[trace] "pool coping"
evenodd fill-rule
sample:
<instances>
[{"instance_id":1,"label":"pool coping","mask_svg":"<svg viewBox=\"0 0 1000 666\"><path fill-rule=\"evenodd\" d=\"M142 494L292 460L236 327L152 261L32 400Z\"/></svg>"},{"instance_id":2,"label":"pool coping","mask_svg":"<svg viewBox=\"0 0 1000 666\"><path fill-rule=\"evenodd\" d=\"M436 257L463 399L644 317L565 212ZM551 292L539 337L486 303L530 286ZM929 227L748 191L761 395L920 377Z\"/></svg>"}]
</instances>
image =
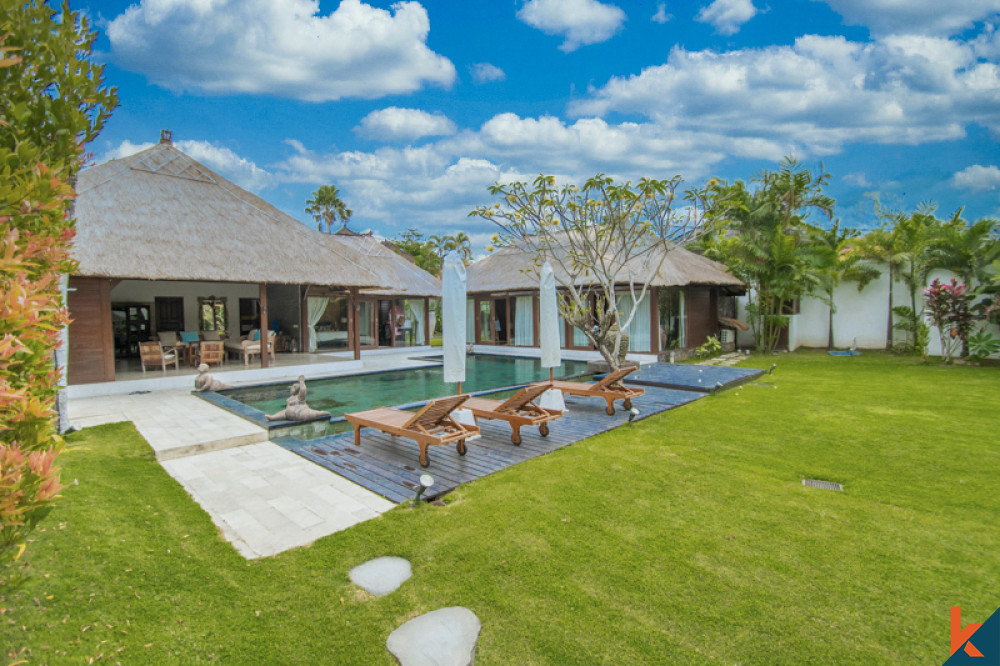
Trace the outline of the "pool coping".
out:
<instances>
[{"instance_id":1,"label":"pool coping","mask_svg":"<svg viewBox=\"0 0 1000 666\"><path fill-rule=\"evenodd\" d=\"M266 430L270 439L272 431L295 426L321 422L338 423L345 423L347 419L343 416L318 417L299 421L281 420L267 420L265 412L247 405L215 391L192 391L191 394L232 413ZM416 368L394 368L312 377L310 381L405 371ZM469 392L470 396L482 396L525 387L530 384L523 383ZM448 396L444 395L390 406L396 409L406 410L422 407L430 401ZM243 388L282 385L290 385L290 381L287 379L257 383L232 388ZM584 372L556 377L562 380L571 380L594 373ZM423 357L415 357L410 360L426 361L429 366L415 366L424 367L443 366L443 362L430 361Z\"/></svg>"}]
</instances>

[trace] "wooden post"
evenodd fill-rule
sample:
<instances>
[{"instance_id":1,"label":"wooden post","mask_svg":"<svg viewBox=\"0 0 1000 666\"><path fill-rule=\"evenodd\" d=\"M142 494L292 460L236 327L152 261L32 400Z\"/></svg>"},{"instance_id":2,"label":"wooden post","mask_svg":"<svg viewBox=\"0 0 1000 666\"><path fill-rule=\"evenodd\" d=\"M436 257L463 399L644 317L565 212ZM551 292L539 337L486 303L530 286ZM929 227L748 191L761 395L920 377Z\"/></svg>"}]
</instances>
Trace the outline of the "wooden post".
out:
<instances>
[{"instance_id":1,"label":"wooden post","mask_svg":"<svg viewBox=\"0 0 1000 666\"><path fill-rule=\"evenodd\" d=\"M350 338L355 360L360 360L361 356L360 343L360 319L359 290L356 286L349 289L349 310L351 314L350 329Z\"/></svg>"},{"instance_id":2,"label":"wooden post","mask_svg":"<svg viewBox=\"0 0 1000 666\"><path fill-rule=\"evenodd\" d=\"M270 360L268 350L268 321L267 298L266 283L259 283L259 290L260 318L260 331L261 353L260 355L262 368L268 368Z\"/></svg>"}]
</instances>

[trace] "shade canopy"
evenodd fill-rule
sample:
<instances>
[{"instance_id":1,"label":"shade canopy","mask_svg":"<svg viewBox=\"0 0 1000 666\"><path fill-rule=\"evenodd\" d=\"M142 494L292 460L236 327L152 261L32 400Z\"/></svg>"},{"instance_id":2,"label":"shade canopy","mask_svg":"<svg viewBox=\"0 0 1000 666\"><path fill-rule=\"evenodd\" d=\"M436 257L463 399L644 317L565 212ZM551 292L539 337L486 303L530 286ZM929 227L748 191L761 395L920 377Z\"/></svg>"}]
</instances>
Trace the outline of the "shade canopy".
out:
<instances>
[{"instance_id":1,"label":"shade canopy","mask_svg":"<svg viewBox=\"0 0 1000 666\"><path fill-rule=\"evenodd\" d=\"M556 281L551 264L547 261L543 265L540 272L539 331L541 366L545 368L553 368L561 365L560 342L558 327L558 309L556 291Z\"/></svg>"},{"instance_id":2,"label":"shade canopy","mask_svg":"<svg viewBox=\"0 0 1000 666\"><path fill-rule=\"evenodd\" d=\"M442 278L442 325L444 368L444 379L446 383L465 381L466 309L466 268L457 252L453 251L445 256L443 265Z\"/></svg>"}]
</instances>

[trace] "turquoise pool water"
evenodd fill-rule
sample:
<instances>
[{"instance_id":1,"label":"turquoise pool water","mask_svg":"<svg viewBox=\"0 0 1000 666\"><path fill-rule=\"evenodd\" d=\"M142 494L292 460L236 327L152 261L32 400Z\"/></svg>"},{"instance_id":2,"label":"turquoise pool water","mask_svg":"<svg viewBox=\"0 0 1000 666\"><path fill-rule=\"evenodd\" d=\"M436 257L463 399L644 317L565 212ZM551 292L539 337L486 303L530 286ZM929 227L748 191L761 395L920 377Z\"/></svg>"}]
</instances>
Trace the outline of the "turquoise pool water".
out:
<instances>
[{"instance_id":1,"label":"turquoise pool water","mask_svg":"<svg viewBox=\"0 0 1000 666\"><path fill-rule=\"evenodd\" d=\"M337 377L307 381L309 407L329 412L335 418L347 413L382 406L404 405L454 394L456 385L444 383L442 366L429 367ZM549 370L541 367L538 359L487 355L476 355L467 357L466 380L462 386L463 392L474 392L529 383L548 378ZM284 409L289 392L290 383L251 387L244 387L220 391L222 395L265 413L274 413ZM568 377L584 373L588 364L584 361L565 361L554 373L556 377Z\"/></svg>"}]
</instances>

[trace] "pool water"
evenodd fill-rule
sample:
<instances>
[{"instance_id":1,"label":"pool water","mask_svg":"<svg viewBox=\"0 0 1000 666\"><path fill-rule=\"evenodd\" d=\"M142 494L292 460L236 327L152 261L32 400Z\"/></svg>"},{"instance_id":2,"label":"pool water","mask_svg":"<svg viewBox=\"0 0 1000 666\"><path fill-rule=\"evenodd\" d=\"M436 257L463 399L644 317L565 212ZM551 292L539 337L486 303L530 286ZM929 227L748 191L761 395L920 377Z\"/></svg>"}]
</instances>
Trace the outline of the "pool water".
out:
<instances>
[{"instance_id":1,"label":"pool water","mask_svg":"<svg viewBox=\"0 0 1000 666\"><path fill-rule=\"evenodd\" d=\"M443 366L432 366L419 368L336 377L307 381L307 403L312 409L329 411L334 419L348 413L383 406L405 405L455 394L456 384L443 382ZM539 359L488 355L476 355L467 357L466 378L461 389L466 393L524 384L549 378L549 369L541 367ZM271 415L285 408L291 383L223 390L220 394ZM565 361L553 371L556 377L569 377L585 373L587 361Z\"/></svg>"}]
</instances>

